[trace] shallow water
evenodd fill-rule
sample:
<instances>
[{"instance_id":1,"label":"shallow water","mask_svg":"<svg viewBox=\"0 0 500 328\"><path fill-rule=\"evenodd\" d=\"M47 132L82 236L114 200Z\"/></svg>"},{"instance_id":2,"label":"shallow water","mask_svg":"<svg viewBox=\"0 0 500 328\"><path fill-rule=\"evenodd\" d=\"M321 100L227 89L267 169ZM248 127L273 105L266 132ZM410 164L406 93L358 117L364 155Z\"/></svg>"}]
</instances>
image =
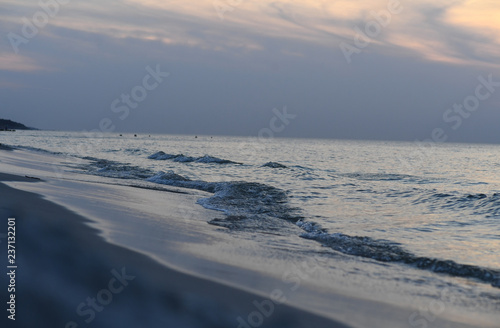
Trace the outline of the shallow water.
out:
<instances>
[{"instance_id":1,"label":"shallow water","mask_svg":"<svg viewBox=\"0 0 500 328\"><path fill-rule=\"evenodd\" d=\"M207 208L224 211L229 217L209 222L229 229L229 233L248 234L263 233L260 242L274 246L277 233L283 243L289 233L296 233L297 229L287 229L287 224L294 224L302 228L298 234L313 243L318 242L339 252L361 258L368 258L383 262L394 262L455 277L471 279L496 287L500 286L500 259L497 251L500 247L500 145L440 144L427 148L411 143L292 139L259 140L254 138L153 135L122 135L114 134L92 137L80 133L29 131L2 133L0 142L8 145L52 152L64 157L67 163L66 174L89 174L198 189L214 193L211 197L198 200L199 204Z\"/></svg>"}]
</instances>

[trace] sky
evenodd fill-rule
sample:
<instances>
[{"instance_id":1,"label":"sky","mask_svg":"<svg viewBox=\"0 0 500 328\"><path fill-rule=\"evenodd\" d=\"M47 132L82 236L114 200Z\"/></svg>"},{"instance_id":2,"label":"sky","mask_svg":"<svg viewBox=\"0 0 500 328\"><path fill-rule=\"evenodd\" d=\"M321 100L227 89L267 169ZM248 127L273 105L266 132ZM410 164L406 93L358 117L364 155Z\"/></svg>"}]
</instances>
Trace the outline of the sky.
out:
<instances>
[{"instance_id":1,"label":"sky","mask_svg":"<svg viewBox=\"0 0 500 328\"><path fill-rule=\"evenodd\" d=\"M283 1L255 0L144 0L77 1L73 0L0 0L0 117L14 120L36 128L56 130L96 130L116 132L256 136L264 130L277 137L291 137L390 140L428 140L452 142L500 142L500 5L498 1L362 0L317 1L309 0Z\"/></svg>"}]
</instances>

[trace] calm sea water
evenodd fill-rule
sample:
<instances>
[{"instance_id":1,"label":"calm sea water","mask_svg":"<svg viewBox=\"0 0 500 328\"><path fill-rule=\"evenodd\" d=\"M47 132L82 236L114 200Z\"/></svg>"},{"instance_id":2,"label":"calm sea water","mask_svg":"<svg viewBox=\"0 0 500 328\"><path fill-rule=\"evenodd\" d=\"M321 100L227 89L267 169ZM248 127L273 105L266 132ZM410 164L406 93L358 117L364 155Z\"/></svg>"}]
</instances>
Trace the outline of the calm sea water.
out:
<instances>
[{"instance_id":1,"label":"calm sea water","mask_svg":"<svg viewBox=\"0 0 500 328\"><path fill-rule=\"evenodd\" d=\"M412 143L290 139L261 140L249 138L192 136L111 134L95 137L66 132L21 131L14 133L2 133L1 143L38 151L50 151L66 157L67 171L84 176L88 174L199 189L213 193L212 197L199 200L199 205L226 212L227 219L209 222L242 233L279 231L285 222L298 225L303 229L302 237L349 255L373 259L383 262L396 262L425 270L482 282L500 288L500 153L500 145L443 144L423 146Z\"/></svg>"}]
</instances>

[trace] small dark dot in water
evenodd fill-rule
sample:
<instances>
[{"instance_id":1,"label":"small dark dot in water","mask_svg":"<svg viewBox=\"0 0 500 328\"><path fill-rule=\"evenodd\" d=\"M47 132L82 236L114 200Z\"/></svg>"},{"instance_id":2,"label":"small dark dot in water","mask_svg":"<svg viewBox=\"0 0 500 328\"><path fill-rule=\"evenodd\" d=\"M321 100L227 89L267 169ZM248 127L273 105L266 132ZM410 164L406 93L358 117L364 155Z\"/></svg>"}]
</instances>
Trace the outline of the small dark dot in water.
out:
<instances>
[{"instance_id":1,"label":"small dark dot in water","mask_svg":"<svg viewBox=\"0 0 500 328\"><path fill-rule=\"evenodd\" d=\"M196 135L195 138L198 138Z\"/></svg>"},{"instance_id":2,"label":"small dark dot in water","mask_svg":"<svg viewBox=\"0 0 500 328\"><path fill-rule=\"evenodd\" d=\"M137 137L137 134L134 134L134 137Z\"/></svg>"}]
</instances>

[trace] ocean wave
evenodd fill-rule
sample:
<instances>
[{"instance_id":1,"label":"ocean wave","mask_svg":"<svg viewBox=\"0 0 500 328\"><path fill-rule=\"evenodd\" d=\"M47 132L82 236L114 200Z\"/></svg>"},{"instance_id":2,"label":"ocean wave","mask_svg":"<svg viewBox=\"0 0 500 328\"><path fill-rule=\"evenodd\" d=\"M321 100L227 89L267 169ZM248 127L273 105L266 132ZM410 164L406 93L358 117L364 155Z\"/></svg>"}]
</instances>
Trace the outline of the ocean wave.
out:
<instances>
[{"instance_id":1,"label":"ocean wave","mask_svg":"<svg viewBox=\"0 0 500 328\"><path fill-rule=\"evenodd\" d=\"M435 210L440 209L460 211L468 210L472 211L472 214L480 215L484 215L487 217L496 217L500 216L500 193L493 193L489 195L482 193L470 193L463 194L438 192L434 190L431 190L414 200L413 204L427 204L431 210Z\"/></svg>"},{"instance_id":2,"label":"ocean wave","mask_svg":"<svg viewBox=\"0 0 500 328\"><path fill-rule=\"evenodd\" d=\"M139 148L130 148L122 150L126 153L131 153L133 154L142 152L145 151Z\"/></svg>"},{"instance_id":3,"label":"ocean wave","mask_svg":"<svg viewBox=\"0 0 500 328\"><path fill-rule=\"evenodd\" d=\"M343 176L359 180L372 181L387 181L402 180L410 177L412 176L399 174L379 173L346 173L348 174L343 174Z\"/></svg>"},{"instance_id":4,"label":"ocean wave","mask_svg":"<svg viewBox=\"0 0 500 328\"><path fill-rule=\"evenodd\" d=\"M209 155L205 155L205 156L197 158L195 161L195 162L200 163L208 163L227 164L241 164L239 163L228 160L210 156Z\"/></svg>"},{"instance_id":5,"label":"ocean wave","mask_svg":"<svg viewBox=\"0 0 500 328\"><path fill-rule=\"evenodd\" d=\"M148 159L159 160L166 160L174 158L181 155L175 155L167 154L162 151L160 151L158 152L153 154L149 156L148 155Z\"/></svg>"},{"instance_id":6,"label":"ocean wave","mask_svg":"<svg viewBox=\"0 0 500 328\"><path fill-rule=\"evenodd\" d=\"M146 181L162 184L205 191L215 194L213 196L199 199L197 203L208 209L221 211L229 216L224 219L219 219L209 223L227 227L236 227L234 218L239 218L240 223L244 221L243 216L247 222L253 221L252 225L261 220L263 220L256 225L260 225L262 229L270 229L273 225L263 223L271 218L285 219L295 222L301 218L297 213L297 209L290 207L288 203L288 198L286 192L278 188L264 184L253 182L238 181L224 182L207 182L200 180L192 180L177 174L172 171L164 172L161 171ZM246 226L240 225L241 229ZM276 225L276 221L272 224Z\"/></svg>"},{"instance_id":7,"label":"ocean wave","mask_svg":"<svg viewBox=\"0 0 500 328\"><path fill-rule=\"evenodd\" d=\"M0 150L4 150L11 151L16 149L15 147L8 145L0 143Z\"/></svg>"},{"instance_id":8,"label":"ocean wave","mask_svg":"<svg viewBox=\"0 0 500 328\"><path fill-rule=\"evenodd\" d=\"M64 154L62 152L58 152L50 151L45 149L28 146L22 146L18 145L17 148L26 150L31 151L37 152L54 155L60 155Z\"/></svg>"},{"instance_id":9,"label":"ocean wave","mask_svg":"<svg viewBox=\"0 0 500 328\"><path fill-rule=\"evenodd\" d=\"M182 154L178 155L174 155L176 156L171 159L175 162L177 162L188 163L196 161L196 158L194 157L186 156Z\"/></svg>"},{"instance_id":10,"label":"ocean wave","mask_svg":"<svg viewBox=\"0 0 500 328\"><path fill-rule=\"evenodd\" d=\"M471 265L460 264L450 260L444 260L417 256L403 249L399 244L383 240L375 240L369 237L350 236L340 233L329 233L314 223L309 222L300 221L296 224L306 231L301 237L307 239L314 240L322 244L342 253L357 256L368 258L383 262L394 262L406 264L421 269L444 274L456 277L473 278L492 285L494 287L500 287L500 271L480 267Z\"/></svg>"},{"instance_id":11,"label":"ocean wave","mask_svg":"<svg viewBox=\"0 0 500 328\"><path fill-rule=\"evenodd\" d=\"M192 180L186 177L179 175L174 172L170 170L166 172L161 171L150 177L145 180L154 183L179 187L191 189L195 189L212 193L215 192L216 183L211 182L207 182L199 180Z\"/></svg>"},{"instance_id":12,"label":"ocean wave","mask_svg":"<svg viewBox=\"0 0 500 328\"><path fill-rule=\"evenodd\" d=\"M241 215L252 214L265 215L287 219L292 219L291 213L291 209L288 204L288 198L284 190L264 184L252 182L234 181L236 182L224 182L215 184L214 193L212 197L200 199L198 203L208 208L221 210L231 215Z\"/></svg>"},{"instance_id":13,"label":"ocean wave","mask_svg":"<svg viewBox=\"0 0 500 328\"><path fill-rule=\"evenodd\" d=\"M168 154L162 151L160 151L147 157L148 159L159 160L170 160L176 162L193 163L191 162L202 163L228 164L242 164L237 162L236 162L207 155L200 157L195 157L187 156L183 154Z\"/></svg>"},{"instance_id":14,"label":"ocean wave","mask_svg":"<svg viewBox=\"0 0 500 328\"><path fill-rule=\"evenodd\" d=\"M100 176L123 179L145 179L153 175L153 171L136 166L132 165L109 160L99 159L92 157L85 157L82 158L88 160L92 163L79 165L79 168L84 169L87 173Z\"/></svg>"},{"instance_id":15,"label":"ocean wave","mask_svg":"<svg viewBox=\"0 0 500 328\"><path fill-rule=\"evenodd\" d=\"M268 162L264 164L263 163L262 167L277 168L288 168L287 166L277 162Z\"/></svg>"},{"instance_id":16,"label":"ocean wave","mask_svg":"<svg viewBox=\"0 0 500 328\"><path fill-rule=\"evenodd\" d=\"M182 182L192 181L190 179L177 174L170 170L171 171L165 172L161 171L152 177L145 179L148 181L160 184L172 184L175 182L184 181Z\"/></svg>"},{"instance_id":17,"label":"ocean wave","mask_svg":"<svg viewBox=\"0 0 500 328\"><path fill-rule=\"evenodd\" d=\"M356 172L354 173L348 173L340 174L341 176L362 181L401 181L402 183L417 184L421 184L438 183L442 180L436 179L432 179L416 176L404 174L388 173L360 173Z\"/></svg>"},{"instance_id":18,"label":"ocean wave","mask_svg":"<svg viewBox=\"0 0 500 328\"><path fill-rule=\"evenodd\" d=\"M264 184L240 181L226 182L207 182L199 180L190 180L171 171L160 172L148 181L187 188L197 189L213 193L210 197L199 199L197 203L208 209L223 211L227 216L223 218L216 218L207 223L233 230L269 232L280 234L287 230L287 224L294 223L305 231L299 236L303 238L313 240L342 253L350 255L368 258L378 261L399 263L412 266L416 268L455 277L472 278L491 285L500 288L500 271L472 265L461 264L454 261L418 256L406 250L398 243L385 240L376 240L369 237L351 236L340 233L330 233L314 222L301 220L300 209L290 207L286 192L278 188ZM466 196L466 199L480 201L486 199L482 194ZM446 194L440 194L435 197L442 198L450 197Z\"/></svg>"}]
</instances>

